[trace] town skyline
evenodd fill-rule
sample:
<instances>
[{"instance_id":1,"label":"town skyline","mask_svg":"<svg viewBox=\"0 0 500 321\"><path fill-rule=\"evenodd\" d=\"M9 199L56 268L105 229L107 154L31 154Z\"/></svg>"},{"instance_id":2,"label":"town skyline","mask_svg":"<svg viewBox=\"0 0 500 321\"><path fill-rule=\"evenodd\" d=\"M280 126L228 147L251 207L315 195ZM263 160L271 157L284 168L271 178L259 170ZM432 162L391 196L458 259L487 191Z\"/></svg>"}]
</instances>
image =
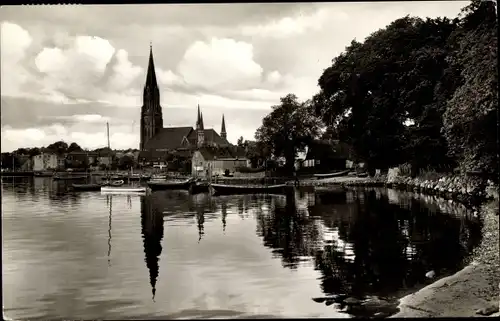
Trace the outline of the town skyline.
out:
<instances>
[{"instance_id":1,"label":"town skyline","mask_svg":"<svg viewBox=\"0 0 500 321\"><path fill-rule=\"evenodd\" d=\"M221 117L225 115L228 139L233 145L240 136L251 141L263 118L284 94L295 93L302 101L311 98L319 89L316 85L320 75L354 38L361 41L367 36L403 16L435 17L440 16L455 18L467 1L434 2L263 4L195 5L198 10L182 5L78 6L45 6L3 7L1 13L2 58L1 89L1 152L10 152L16 149L46 146L59 140L78 143L82 148L93 149L107 146L106 122L110 123L111 149L139 148L139 120L150 45L152 43L164 117L164 126L195 126L197 105L201 107L206 127L220 131Z\"/></svg>"}]
</instances>

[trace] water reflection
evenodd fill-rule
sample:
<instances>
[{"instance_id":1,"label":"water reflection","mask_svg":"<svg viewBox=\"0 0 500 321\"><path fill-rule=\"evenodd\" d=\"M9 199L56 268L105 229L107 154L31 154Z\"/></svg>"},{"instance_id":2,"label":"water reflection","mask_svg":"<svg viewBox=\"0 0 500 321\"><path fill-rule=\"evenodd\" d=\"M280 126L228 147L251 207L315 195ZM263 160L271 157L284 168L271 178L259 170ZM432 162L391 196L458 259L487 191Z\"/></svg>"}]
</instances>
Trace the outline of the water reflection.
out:
<instances>
[{"instance_id":1,"label":"water reflection","mask_svg":"<svg viewBox=\"0 0 500 321\"><path fill-rule=\"evenodd\" d=\"M10 316L18 318L124 318L218 317L269 315L284 317L340 317L344 307L341 303L329 307L315 302L310 298L333 294L363 298L369 296L398 297L427 283L424 273L434 269L439 276L453 273L461 266L465 257L480 240L480 223L462 206L417 194L395 192L385 189L315 190L299 189L282 196L248 195L212 197L207 194L190 195L185 191L160 191L141 197L102 195L98 193L63 193L66 184L39 178L2 183L2 220L5 225L4 259L5 305ZM353 316L373 316L365 311L349 311ZM39 290L50 285L50 291ZM37 265L36 272L29 267Z\"/></svg>"}]
</instances>

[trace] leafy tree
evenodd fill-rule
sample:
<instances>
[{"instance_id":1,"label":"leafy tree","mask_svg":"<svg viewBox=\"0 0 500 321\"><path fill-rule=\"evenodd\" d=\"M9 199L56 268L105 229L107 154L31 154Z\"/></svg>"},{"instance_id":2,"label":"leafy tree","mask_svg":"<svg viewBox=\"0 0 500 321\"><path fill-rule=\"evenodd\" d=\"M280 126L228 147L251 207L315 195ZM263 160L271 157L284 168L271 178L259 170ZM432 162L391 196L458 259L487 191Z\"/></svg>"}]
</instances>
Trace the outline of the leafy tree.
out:
<instances>
[{"instance_id":1,"label":"leafy tree","mask_svg":"<svg viewBox=\"0 0 500 321\"><path fill-rule=\"evenodd\" d=\"M237 141L237 146L242 147L244 147L244 140L243 136L240 136Z\"/></svg>"},{"instance_id":2,"label":"leafy tree","mask_svg":"<svg viewBox=\"0 0 500 321\"><path fill-rule=\"evenodd\" d=\"M68 148L68 144L63 141L58 141L54 143L49 145L46 149L48 152L52 152L58 154L58 155L62 155L65 153L67 153Z\"/></svg>"},{"instance_id":3,"label":"leafy tree","mask_svg":"<svg viewBox=\"0 0 500 321\"><path fill-rule=\"evenodd\" d=\"M128 169L131 167L134 167L135 162L134 161L133 157L129 156L131 155L124 154L119 160L119 168L123 170Z\"/></svg>"},{"instance_id":4,"label":"leafy tree","mask_svg":"<svg viewBox=\"0 0 500 321\"><path fill-rule=\"evenodd\" d=\"M447 102L444 117L444 125L443 132L449 144L449 153L458 159L463 170L472 171L480 170L490 174L491 178L496 179L498 171L497 140L498 77L497 50L498 44L496 7L494 2L472 1L470 5L463 9L460 24L450 41L453 49L448 59L451 72L459 73L460 82L452 96Z\"/></svg>"},{"instance_id":5,"label":"leafy tree","mask_svg":"<svg viewBox=\"0 0 500 321\"><path fill-rule=\"evenodd\" d=\"M374 33L363 43L354 41L347 47L346 51L333 60L332 66L326 69L317 82L322 90L312 98L316 112L330 129L330 136L333 135L352 146L357 157L368 162L369 167L384 168L408 161L415 163L417 167L430 162L438 164L446 160L446 141L441 137L440 130L442 125L441 118L444 108L437 108L438 100L434 94L435 88L442 77L446 55L446 43L449 35L454 29L455 22L444 18L424 20L407 16L392 22L389 26ZM415 126L407 126L406 120L411 120Z\"/></svg>"},{"instance_id":6,"label":"leafy tree","mask_svg":"<svg viewBox=\"0 0 500 321\"><path fill-rule=\"evenodd\" d=\"M72 142L67 149L67 151L68 153L73 152L83 152L83 150L76 142Z\"/></svg>"},{"instance_id":7,"label":"leafy tree","mask_svg":"<svg viewBox=\"0 0 500 321\"><path fill-rule=\"evenodd\" d=\"M40 148L35 147L35 148L30 149L28 152L29 156L32 157L38 155L42 154L41 153L41 152Z\"/></svg>"},{"instance_id":8,"label":"leafy tree","mask_svg":"<svg viewBox=\"0 0 500 321\"><path fill-rule=\"evenodd\" d=\"M267 147L270 153L277 157L284 156L286 161L285 169L290 174L293 170L296 153L304 149L306 145L319 135L321 121L312 114L312 105L310 101L302 103L298 101L298 97L293 94L280 98L281 104L272 107L272 112L264 118L262 126L257 129L255 136L260 146Z\"/></svg>"},{"instance_id":9,"label":"leafy tree","mask_svg":"<svg viewBox=\"0 0 500 321\"><path fill-rule=\"evenodd\" d=\"M2 153L1 156L1 167L4 169L12 170L13 168L16 169L20 168L22 164L19 158L16 154L12 153Z\"/></svg>"}]
</instances>

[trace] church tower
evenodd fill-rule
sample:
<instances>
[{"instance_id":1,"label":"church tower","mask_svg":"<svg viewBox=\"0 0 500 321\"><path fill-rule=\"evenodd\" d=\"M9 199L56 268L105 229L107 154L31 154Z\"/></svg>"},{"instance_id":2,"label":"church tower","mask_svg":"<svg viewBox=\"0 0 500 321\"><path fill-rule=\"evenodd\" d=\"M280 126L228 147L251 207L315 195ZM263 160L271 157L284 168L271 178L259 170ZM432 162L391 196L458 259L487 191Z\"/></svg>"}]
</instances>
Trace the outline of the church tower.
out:
<instances>
[{"instance_id":1,"label":"church tower","mask_svg":"<svg viewBox=\"0 0 500 321\"><path fill-rule=\"evenodd\" d=\"M197 144L198 148L204 145L204 132L203 117L201 111L200 113L200 108L198 104L198 116L196 124L197 140Z\"/></svg>"},{"instance_id":2,"label":"church tower","mask_svg":"<svg viewBox=\"0 0 500 321\"><path fill-rule=\"evenodd\" d=\"M221 135L220 135L222 138L227 140L227 136L225 122L224 115L223 113L222 118L221 132Z\"/></svg>"},{"instance_id":3,"label":"church tower","mask_svg":"<svg viewBox=\"0 0 500 321\"><path fill-rule=\"evenodd\" d=\"M144 150L146 142L158 133L163 127L162 109L160 105L160 95L155 72L152 48L150 44L150 54L145 86L144 85L143 100L143 104L141 108L140 135L140 150Z\"/></svg>"}]
</instances>

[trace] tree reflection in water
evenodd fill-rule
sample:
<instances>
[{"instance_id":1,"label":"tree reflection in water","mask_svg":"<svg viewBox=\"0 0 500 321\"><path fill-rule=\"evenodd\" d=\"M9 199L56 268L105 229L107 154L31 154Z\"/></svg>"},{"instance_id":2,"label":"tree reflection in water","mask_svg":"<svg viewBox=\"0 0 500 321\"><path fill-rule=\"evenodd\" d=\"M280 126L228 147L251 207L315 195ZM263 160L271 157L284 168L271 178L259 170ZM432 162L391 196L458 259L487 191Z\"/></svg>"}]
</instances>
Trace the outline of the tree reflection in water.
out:
<instances>
[{"instance_id":1,"label":"tree reflection in water","mask_svg":"<svg viewBox=\"0 0 500 321\"><path fill-rule=\"evenodd\" d=\"M428 282L424 276L427 271L434 270L439 275L446 275L454 272L463 264L463 260L480 239L480 224L467 219L465 214L458 217L431 211L419 200L404 198L397 205L389 202L386 194L381 190L361 191L363 190L344 192L323 192L315 194L315 200L311 203L309 193L288 194L284 200L277 198L269 213L257 210L258 232L263 238L265 246L272 248L274 253L280 256L284 266L294 269L304 257L312 257L315 267L322 275L320 282L323 293L331 295L340 293L355 297L363 297L369 295L388 297L398 295ZM297 205L302 197L306 202L305 209L299 209Z\"/></svg>"}]
</instances>

